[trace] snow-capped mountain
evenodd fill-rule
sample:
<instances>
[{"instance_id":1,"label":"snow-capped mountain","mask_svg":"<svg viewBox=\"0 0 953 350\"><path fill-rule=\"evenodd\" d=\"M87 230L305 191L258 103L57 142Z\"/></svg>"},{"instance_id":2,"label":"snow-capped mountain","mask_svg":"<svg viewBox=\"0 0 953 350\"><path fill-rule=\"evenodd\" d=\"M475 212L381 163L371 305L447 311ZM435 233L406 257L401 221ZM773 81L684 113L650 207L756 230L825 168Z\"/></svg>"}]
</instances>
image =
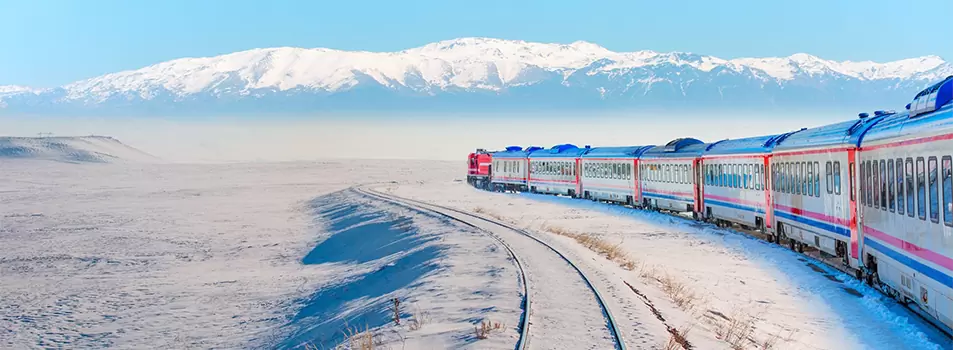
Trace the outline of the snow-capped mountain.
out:
<instances>
[{"instance_id":1,"label":"snow-capped mountain","mask_svg":"<svg viewBox=\"0 0 953 350\"><path fill-rule=\"evenodd\" d=\"M58 88L41 90L15 86L0 86L0 111L15 112L194 112L203 113L248 111L301 112L352 109L376 109L565 108L710 107L765 106L853 106L875 108L901 106L921 88L953 73L953 65L934 55L885 63L829 61L803 53L781 58L742 58L729 60L690 53L663 53L651 51L614 52L592 43L551 44L484 38L464 38L433 43L399 52L367 52L283 47L251 50L213 57L176 59L136 70L113 73L76 82Z\"/></svg>"}]
</instances>

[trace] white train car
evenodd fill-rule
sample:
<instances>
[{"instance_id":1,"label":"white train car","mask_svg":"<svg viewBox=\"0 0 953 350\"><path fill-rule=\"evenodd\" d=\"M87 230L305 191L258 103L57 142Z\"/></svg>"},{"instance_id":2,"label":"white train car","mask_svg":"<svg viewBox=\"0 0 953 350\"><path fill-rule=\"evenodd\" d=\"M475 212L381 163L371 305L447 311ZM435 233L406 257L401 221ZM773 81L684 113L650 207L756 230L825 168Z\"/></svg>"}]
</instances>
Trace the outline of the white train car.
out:
<instances>
[{"instance_id":1,"label":"white train car","mask_svg":"<svg viewBox=\"0 0 953 350\"><path fill-rule=\"evenodd\" d=\"M701 190L700 185L701 172L696 173L696 169L700 162L702 153L706 145L702 141L691 138L682 138L671 141L663 146L656 146L644 152L640 158L640 178L643 200L643 206L650 208L678 212L691 212L697 215L696 208L700 208L700 203L696 194Z\"/></svg>"},{"instance_id":2,"label":"white train car","mask_svg":"<svg viewBox=\"0 0 953 350\"><path fill-rule=\"evenodd\" d=\"M580 181L580 156L584 154L590 150L589 146L582 148L569 144L561 144L548 149L535 150L529 153L530 170L528 184L530 192L538 193L564 195L575 197L581 192Z\"/></svg>"},{"instance_id":3,"label":"white train car","mask_svg":"<svg viewBox=\"0 0 953 350\"><path fill-rule=\"evenodd\" d=\"M629 147L599 147L590 149L587 153L581 156L581 167L582 197L587 199L608 201L632 205L641 204L642 200L638 177L639 173L639 157L647 150L654 146L631 146Z\"/></svg>"},{"instance_id":4,"label":"white train car","mask_svg":"<svg viewBox=\"0 0 953 350\"><path fill-rule=\"evenodd\" d=\"M890 115L872 127L863 139L857 161L861 168L859 181L863 184L859 211L862 231L864 260L871 282L881 282L890 294L904 302L912 302L919 306L920 310L943 323L949 332L953 327L953 177L953 76L921 92L911 104L909 112Z\"/></svg>"},{"instance_id":5,"label":"white train car","mask_svg":"<svg viewBox=\"0 0 953 350\"><path fill-rule=\"evenodd\" d=\"M767 232L773 228L773 218L771 204L771 194L767 171L772 150L777 143L793 133L718 141L707 146L702 156L704 179L702 198L704 219L722 224L733 223Z\"/></svg>"},{"instance_id":6,"label":"white train car","mask_svg":"<svg viewBox=\"0 0 953 350\"><path fill-rule=\"evenodd\" d=\"M516 146L508 146L505 151L495 152L492 153L492 169L490 180L492 189L496 191L518 191L523 192L528 190L528 177L530 165L528 157L529 153L541 149L540 147L528 147L525 151L522 147Z\"/></svg>"},{"instance_id":7,"label":"white train car","mask_svg":"<svg viewBox=\"0 0 953 350\"><path fill-rule=\"evenodd\" d=\"M859 271L861 265L860 256L861 235L857 227L856 206L856 191L852 180L859 140L867 130L885 116L867 117L863 114L862 118L840 123L803 130L793 134L780 141L774 148L770 160L771 174L772 202L776 241L787 239L791 249L802 251L805 246L811 246L828 255L840 257L843 263Z\"/></svg>"}]
</instances>

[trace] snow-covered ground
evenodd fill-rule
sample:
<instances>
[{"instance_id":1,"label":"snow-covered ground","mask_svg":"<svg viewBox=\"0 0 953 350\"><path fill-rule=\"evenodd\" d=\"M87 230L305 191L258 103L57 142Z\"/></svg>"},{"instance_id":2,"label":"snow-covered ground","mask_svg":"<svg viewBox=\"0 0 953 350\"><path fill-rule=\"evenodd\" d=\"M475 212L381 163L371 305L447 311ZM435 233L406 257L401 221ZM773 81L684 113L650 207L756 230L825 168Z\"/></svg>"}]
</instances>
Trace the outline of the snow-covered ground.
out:
<instances>
[{"instance_id":1,"label":"snow-covered ground","mask_svg":"<svg viewBox=\"0 0 953 350\"><path fill-rule=\"evenodd\" d=\"M733 232L664 215L558 197L491 193L473 189L460 181L464 170L459 162L405 161L342 161L205 165L172 164L71 164L41 160L0 160L0 348L300 348L307 345L328 349L346 342L346 333L368 329L378 348L405 349L456 348L511 349L518 338L521 290L515 264L500 244L483 232L437 217L366 197L347 188L361 183L398 195L483 213L518 225L558 248L591 278L615 316L629 349L659 349L669 338L668 328L685 332L694 349L730 349L724 338L728 319L750 322L755 328L743 343L751 350L774 339L776 349L951 349L950 340L878 293L828 268L782 248ZM626 269L554 230L598 235L626 252L634 265ZM548 308L566 308L566 313L548 311L547 317L566 317L558 322L585 325L579 299L560 303L555 293ZM683 295L694 295L689 305L678 305L660 281L683 284ZM485 320L502 325L487 339L476 339L473 326ZM547 268L527 246L520 257L528 268ZM395 326L390 306L394 297L400 301L401 324ZM553 347L554 343L530 342L531 346Z\"/></svg>"},{"instance_id":2,"label":"snow-covered ground","mask_svg":"<svg viewBox=\"0 0 953 350\"><path fill-rule=\"evenodd\" d=\"M541 233L552 227L602 237L619 245L637 264L633 271L622 270L602 257L590 256L595 269L636 286L679 327L693 325L688 338L695 343L714 342L700 348L725 347L719 334L726 318L750 320L755 326L748 348L757 348L757 344L776 339L774 347L781 349L952 349L951 340L908 311L864 285L834 270L781 247L736 232L667 215L560 197L526 194L504 194L479 191L457 182L444 181L437 183L391 186L390 191L394 194L468 210L480 210ZM675 306L656 280L663 276L669 276L682 282L697 298L696 306L688 310ZM550 233L550 239L583 256L591 252L576 242Z\"/></svg>"},{"instance_id":3,"label":"snow-covered ground","mask_svg":"<svg viewBox=\"0 0 953 350\"><path fill-rule=\"evenodd\" d=\"M348 252L336 249L336 261L327 255L313 256L331 242L325 240L336 223L321 212L334 201L328 195L357 183L388 180L421 181L431 178L449 178L455 167L440 162L396 161L368 161L209 165L168 165L69 164L41 161L0 161L0 321L0 348L68 347L73 348L228 348L293 346L303 334L330 335L319 330L321 322L338 322L332 318L347 317L353 329L376 325L352 311L367 308L390 289L405 290L410 287L373 281L374 271L390 280L388 268L401 267L401 257L437 266L420 271L421 275L405 276L419 292L402 292L406 313L426 312L431 322L406 340L411 345L415 336L454 348L473 332L472 323L457 321L490 317L515 327L518 319L519 297L512 266L491 239L405 212L400 225L427 244L409 245L418 255L404 250L378 257L365 248ZM345 303L328 305L321 290L361 285L361 276L376 289L358 291ZM370 206L358 205L361 209L350 215L374 215ZM468 257L477 264L461 264L461 256ZM336 310L348 311L331 317L326 312ZM481 305L478 310L461 309L470 305ZM460 307L461 300L473 301ZM512 343L501 335L499 341ZM339 336L344 328L332 331Z\"/></svg>"},{"instance_id":4,"label":"snow-covered ground","mask_svg":"<svg viewBox=\"0 0 953 350\"><path fill-rule=\"evenodd\" d=\"M129 146L114 138L102 136L79 136L77 137L0 137L0 159L39 159L66 162L123 163L157 163L159 159L151 155Z\"/></svg>"}]
</instances>

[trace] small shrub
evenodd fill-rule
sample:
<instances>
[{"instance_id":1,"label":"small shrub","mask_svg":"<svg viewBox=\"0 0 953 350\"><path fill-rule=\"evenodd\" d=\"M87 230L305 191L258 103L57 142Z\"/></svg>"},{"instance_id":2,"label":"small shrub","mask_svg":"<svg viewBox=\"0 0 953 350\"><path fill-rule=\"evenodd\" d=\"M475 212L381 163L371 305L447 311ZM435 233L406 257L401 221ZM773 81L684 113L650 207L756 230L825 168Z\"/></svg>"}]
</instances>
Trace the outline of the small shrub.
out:
<instances>
[{"instance_id":1,"label":"small shrub","mask_svg":"<svg viewBox=\"0 0 953 350\"><path fill-rule=\"evenodd\" d=\"M478 339L487 339L492 332L497 331L503 328L503 325L499 322L493 322L487 319L481 321L479 325L475 326L475 334Z\"/></svg>"},{"instance_id":2,"label":"small shrub","mask_svg":"<svg viewBox=\"0 0 953 350\"><path fill-rule=\"evenodd\" d=\"M430 321L425 313L421 312L419 308L416 308L411 318L408 322L409 322L409 330L414 331L421 329L425 324Z\"/></svg>"},{"instance_id":3,"label":"small shrub","mask_svg":"<svg viewBox=\"0 0 953 350\"><path fill-rule=\"evenodd\" d=\"M365 326L363 330L359 328L353 328L349 327L344 330L345 340L338 348L347 345L347 349L352 350L373 350L378 345L382 343L369 327Z\"/></svg>"},{"instance_id":4,"label":"small shrub","mask_svg":"<svg viewBox=\"0 0 953 350\"><path fill-rule=\"evenodd\" d=\"M667 274L658 280L662 284L662 289L678 307L684 310L692 310L699 299L698 295L683 283L670 275Z\"/></svg>"},{"instance_id":5,"label":"small shrub","mask_svg":"<svg viewBox=\"0 0 953 350\"><path fill-rule=\"evenodd\" d=\"M718 338L729 344L732 349L739 350L744 349L746 344L749 342L749 338L753 335L755 327L754 318L745 312L736 312L728 320L716 323L715 333Z\"/></svg>"},{"instance_id":6,"label":"small shrub","mask_svg":"<svg viewBox=\"0 0 953 350\"><path fill-rule=\"evenodd\" d=\"M669 330L670 336L667 341L662 348L665 350L671 350L684 349L688 350L693 348L686 338L693 327L693 324L689 324L689 325L681 329L671 328Z\"/></svg>"}]
</instances>

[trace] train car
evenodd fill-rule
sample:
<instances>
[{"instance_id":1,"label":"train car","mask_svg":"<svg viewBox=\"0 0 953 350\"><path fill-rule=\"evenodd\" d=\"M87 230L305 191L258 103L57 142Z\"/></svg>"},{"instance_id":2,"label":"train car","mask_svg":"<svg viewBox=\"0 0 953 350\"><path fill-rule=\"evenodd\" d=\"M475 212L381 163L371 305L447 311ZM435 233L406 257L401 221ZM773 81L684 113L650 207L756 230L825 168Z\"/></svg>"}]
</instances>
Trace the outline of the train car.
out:
<instances>
[{"instance_id":1,"label":"train car","mask_svg":"<svg viewBox=\"0 0 953 350\"><path fill-rule=\"evenodd\" d=\"M774 240L780 242L786 238L791 249L803 252L804 246L813 246L823 253L841 258L842 262L859 272L860 266L859 254L860 234L857 227L856 194L853 179L858 143L870 127L882 119L883 115L871 117L861 113L861 118L844 122L803 130L786 137L775 145L770 159L771 173L771 190L774 224Z\"/></svg>"},{"instance_id":2,"label":"train car","mask_svg":"<svg viewBox=\"0 0 953 350\"><path fill-rule=\"evenodd\" d=\"M630 146L628 147L599 147L593 148L581 156L581 167L582 197L587 199L609 201L631 205L642 204L641 193L638 178L639 158L643 153L654 146Z\"/></svg>"},{"instance_id":3,"label":"train car","mask_svg":"<svg viewBox=\"0 0 953 350\"><path fill-rule=\"evenodd\" d=\"M735 223L745 228L755 228L765 233L773 227L770 189L767 172L772 150L777 143L793 133L780 134L720 141L708 145L702 155L702 170L704 174L704 184L702 192L703 216L707 220L716 222L720 224Z\"/></svg>"},{"instance_id":4,"label":"train car","mask_svg":"<svg viewBox=\"0 0 953 350\"><path fill-rule=\"evenodd\" d=\"M580 157L591 149L589 146L582 148L569 144L561 144L548 149L535 150L529 153L530 170L528 184L530 192L563 195L575 197L580 193Z\"/></svg>"},{"instance_id":5,"label":"train car","mask_svg":"<svg viewBox=\"0 0 953 350\"><path fill-rule=\"evenodd\" d=\"M492 160L492 157L490 153L483 149L478 149L474 152L469 154L467 160L467 165L468 169L467 176L467 182L471 185L478 188L489 189Z\"/></svg>"},{"instance_id":6,"label":"train car","mask_svg":"<svg viewBox=\"0 0 953 350\"><path fill-rule=\"evenodd\" d=\"M945 80L921 92L910 105L910 111L898 114L886 113L887 117L872 127L863 138L857 158L861 187L859 211L863 241L862 250L869 280L883 284L888 293L902 301L915 303L922 311L943 323L949 332L953 327L953 178L953 75Z\"/></svg>"},{"instance_id":7,"label":"train car","mask_svg":"<svg viewBox=\"0 0 953 350\"><path fill-rule=\"evenodd\" d=\"M492 189L496 191L516 191L525 192L528 188L529 160L529 153L541 149L540 147L528 147L527 149L517 146L509 146L503 151L492 153L492 167L493 171L490 178Z\"/></svg>"},{"instance_id":8,"label":"train car","mask_svg":"<svg viewBox=\"0 0 953 350\"><path fill-rule=\"evenodd\" d=\"M666 210L676 212L692 212L696 217L700 214L695 210L701 206L696 194L700 192L700 172L696 173L695 169L700 165L701 156L706 146L704 142L691 138L680 138L669 142L663 146L656 146L644 152L640 158L640 177L643 200L643 206L658 210Z\"/></svg>"}]
</instances>

